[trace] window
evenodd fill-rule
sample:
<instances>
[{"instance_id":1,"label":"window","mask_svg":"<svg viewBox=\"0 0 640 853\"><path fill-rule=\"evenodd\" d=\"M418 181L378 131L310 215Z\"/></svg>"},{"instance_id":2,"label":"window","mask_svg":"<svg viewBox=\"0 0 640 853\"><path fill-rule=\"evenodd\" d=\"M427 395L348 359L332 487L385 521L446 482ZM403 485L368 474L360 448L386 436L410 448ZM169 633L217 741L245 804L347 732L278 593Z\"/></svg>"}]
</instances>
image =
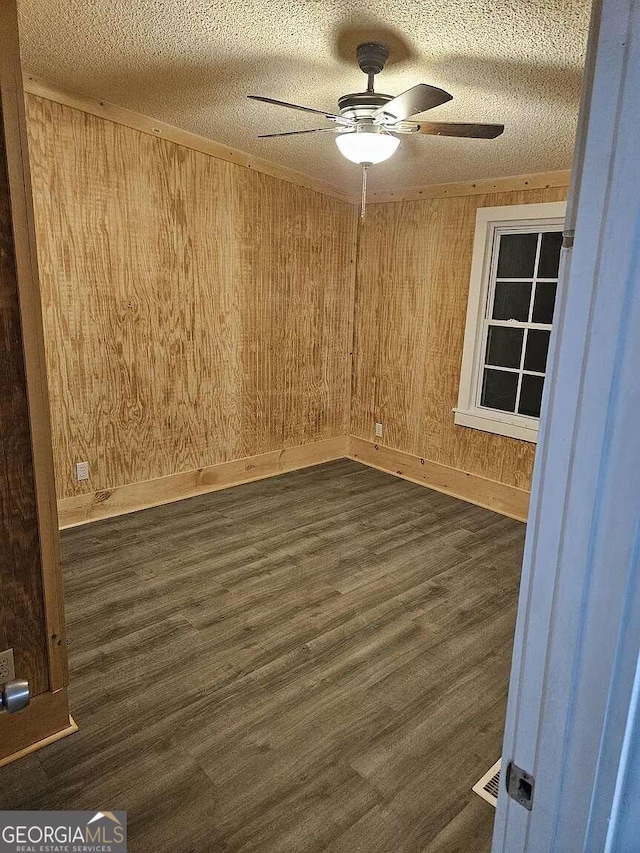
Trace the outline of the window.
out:
<instances>
[{"instance_id":1,"label":"window","mask_svg":"<svg viewBox=\"0 0 640 853\"><path fill-rule=\"evenodd\" d=\"M456 424L536 442L557 287L565 203L555 203L478 209L477 216L459 398L454 417Z\"/></svg>"}]
</instances>

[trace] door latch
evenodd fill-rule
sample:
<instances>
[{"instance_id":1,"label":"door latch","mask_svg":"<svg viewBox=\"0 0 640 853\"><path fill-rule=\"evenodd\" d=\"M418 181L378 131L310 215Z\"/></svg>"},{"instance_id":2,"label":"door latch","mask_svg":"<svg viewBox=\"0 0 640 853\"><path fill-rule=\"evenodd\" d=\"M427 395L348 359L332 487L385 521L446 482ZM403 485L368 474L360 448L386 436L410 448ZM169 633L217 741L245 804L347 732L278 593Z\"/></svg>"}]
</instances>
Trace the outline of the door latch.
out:
<instances>
[{"instance_id":1,"label":"door latch","mask_svg":"<svg viewBox=\"0 0 640 853\"><path fill-rule=\"evenodd\" d=\"M535 778L530 774L518 767L511 760L507 766L505 777L505 783L507 792L509 796L528 810L532 809L535 784Z\"/></svg>"},{"instance_id":2,"label":"door latch","mask_svg":"<svg viewBox=\"0 0 640 853\"><path fill-rule=\"evenodd\" d=\"M0 689L0 709L9 713L13 713L22 710L29 704L30 698L29 684L27 680L19 680L7 681Z\"/></svg>"}]
</instances>

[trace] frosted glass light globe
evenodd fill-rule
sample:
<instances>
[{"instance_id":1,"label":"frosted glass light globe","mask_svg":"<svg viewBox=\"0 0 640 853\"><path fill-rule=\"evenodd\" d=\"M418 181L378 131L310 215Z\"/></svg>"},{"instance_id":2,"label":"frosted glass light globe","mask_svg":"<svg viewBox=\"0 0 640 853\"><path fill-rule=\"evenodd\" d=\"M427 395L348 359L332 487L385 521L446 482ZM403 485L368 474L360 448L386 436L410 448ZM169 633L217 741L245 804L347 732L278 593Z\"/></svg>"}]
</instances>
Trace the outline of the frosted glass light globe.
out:
<instances>
[{"instance_id":1,"label":"frosted glass light globe","mask_svg":"<svg viewBox=\"0 0 640 853\"><path fill-rule=\"evenodd\" d=\"M341 153L352 162L362 165L377 164L391 157L398 147L400 139L385 132L377 125L365 125L353 130L345 131L336 136L335 141Z\"/></svg>"}]
</instances>

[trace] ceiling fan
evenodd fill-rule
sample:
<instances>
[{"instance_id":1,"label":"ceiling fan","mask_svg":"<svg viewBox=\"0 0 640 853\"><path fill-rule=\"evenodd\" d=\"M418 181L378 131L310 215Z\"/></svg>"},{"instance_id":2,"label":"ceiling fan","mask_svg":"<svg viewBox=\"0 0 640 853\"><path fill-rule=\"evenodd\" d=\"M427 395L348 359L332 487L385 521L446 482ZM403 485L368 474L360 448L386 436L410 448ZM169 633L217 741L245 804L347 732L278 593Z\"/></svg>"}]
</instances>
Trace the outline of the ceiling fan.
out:
<instances>
[{"instance_id":1,"label":"ceiling fan","mask_svg":"<svg viewBox=\"0 0 640 853\"><path fill-rule=\"evenodd\" d=\"M396 97L374 91L374 78L384 67L389 55L389 49L381 43L369 42L357 46L357 58L360 69L367 75L367 88L365 92L346 94L338 99L339 113L333 113L256 95L248 95L250 99L322 116L334 126L269 134L261 134L259 138L270 138L324 132L334 133L336 143L341 153L348 159L363 166L363 216L366 190L366 171L368 166L384 161L393 155L400 142L399 135L412 134L473 138L492 139L500 135L505 127L501 124L455 123L412 121L411 118L450 101L453 96L444 90L424 83L415 85Z\"/></svg>"}]
</instances>

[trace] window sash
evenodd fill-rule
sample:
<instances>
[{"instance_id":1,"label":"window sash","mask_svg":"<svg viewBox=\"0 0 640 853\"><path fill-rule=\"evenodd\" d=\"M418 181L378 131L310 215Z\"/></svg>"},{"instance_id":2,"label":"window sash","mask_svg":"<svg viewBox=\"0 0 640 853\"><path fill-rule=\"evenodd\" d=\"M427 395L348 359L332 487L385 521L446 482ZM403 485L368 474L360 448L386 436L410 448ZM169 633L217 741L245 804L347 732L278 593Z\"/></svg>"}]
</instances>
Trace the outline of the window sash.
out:
<instances>
[{"instance_id":1,"label":"window sash","mask_svg":"<svg viewBox=\"0 0 640 853\"><path fill-rule=\"evenodd\" d=\"M543 283L558 283L558 278L537 277L543 234L562 230L556 225L549 224L532 227L532 225L499 226L494 228L491 251L491 266L489 274L489 285L487 289L482 324L482 340L475 387L475 407L484 411L506 414L537 423L540 417L519 413L523 376L530 375L545 377L547 373L528 370L524 368L528 338L528 332L531 328L551 332L552 324L533 323L532 319L538 282ZM500 242L502 234L537 234L536 252L533 269L533 276L524 278L506 277L497 277ZM503 281L508 282L531 284L527 321L512 320L497 320L492 317L494 308L496 284ZM523 335L519 367L512 368L489 364L486 359L489 342L489 331L492 326L523 329ZM519 374L513 411L493 408L482 403L483 381L485 369L498 370Z\"/></svg>"}]
</instances>

